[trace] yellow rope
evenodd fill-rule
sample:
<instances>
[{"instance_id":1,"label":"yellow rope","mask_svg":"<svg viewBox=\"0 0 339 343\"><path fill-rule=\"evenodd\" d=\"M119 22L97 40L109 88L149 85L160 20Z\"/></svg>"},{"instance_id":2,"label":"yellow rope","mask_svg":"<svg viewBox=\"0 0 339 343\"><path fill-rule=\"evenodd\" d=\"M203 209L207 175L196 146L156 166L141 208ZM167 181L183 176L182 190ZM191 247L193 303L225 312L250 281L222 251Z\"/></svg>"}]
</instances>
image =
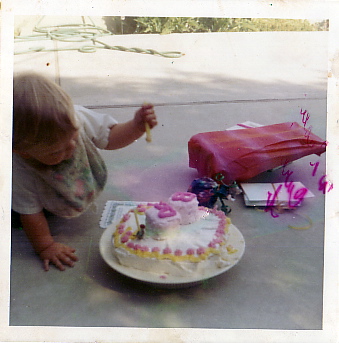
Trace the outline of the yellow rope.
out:
<instances>
[{"instance_id":1,"label":"yellow rope","mask_svg":"<svg viewBox=\"0 0 339 343\"><path fill-rule=\"evenodd\" d=\"M296 226L288 225L289 228L299 230L305 230L311 228L313 224L313 221L307 216L301 216L303 217L307 220L309 224L305 226Z\"/></svg>"}]
</instances>

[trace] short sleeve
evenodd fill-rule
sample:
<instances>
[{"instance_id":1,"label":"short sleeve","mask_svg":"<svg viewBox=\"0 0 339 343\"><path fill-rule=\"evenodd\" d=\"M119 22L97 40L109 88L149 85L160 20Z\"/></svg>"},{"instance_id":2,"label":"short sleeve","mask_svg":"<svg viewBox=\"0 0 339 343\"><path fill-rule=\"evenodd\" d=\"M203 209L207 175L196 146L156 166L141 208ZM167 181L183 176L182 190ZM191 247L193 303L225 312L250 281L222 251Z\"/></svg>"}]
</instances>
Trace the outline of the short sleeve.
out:
<instances>
[{"instance_id":1,"label":"short sleeve","mask_svg":"<svg viewBox=\"0 0 339 343\"><path fill-rule=\"evenodd\" d=\"M20 158L13 154L13 159L12 194L12 209L17 212L21 214L34 214L39 212L43 210L43 207L40 201L37 191L37 187L36 180L33 174L29 172L23 163L20 163Z\"/></svg>"},{"instance_id":2,"label":"short sleeve","mask_svg":"<svg viewBox=\"0 0 339 343\"><path fill-rule=\"evenodd\" d=\"M86 133L98 149L103 149L107 148L110 130L114 125L118 123L112 116L94 111L78 105L74 106L77 117L82 124Z\"/></svg>"}]
</instances>

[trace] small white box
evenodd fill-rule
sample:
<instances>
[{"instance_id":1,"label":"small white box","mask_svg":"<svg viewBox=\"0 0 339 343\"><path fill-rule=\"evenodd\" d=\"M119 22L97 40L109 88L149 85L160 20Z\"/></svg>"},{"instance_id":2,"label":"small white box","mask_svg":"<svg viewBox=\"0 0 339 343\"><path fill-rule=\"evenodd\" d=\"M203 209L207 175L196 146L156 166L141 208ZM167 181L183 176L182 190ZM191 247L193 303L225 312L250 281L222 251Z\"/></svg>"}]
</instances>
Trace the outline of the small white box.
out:
<instances>
[{"instance_id":1,"label":"small white box","mask_svg":"<svg viewBox=\"0 0 339 343\"><path fill-rule=\"evenodd\" d=\"M309 190L300 182L290 182L286 183L241 183L240 185L243 191L244 195L244 199L246 206L280 206L284 208L289 208L295 206L300 206L303 199L305 198L314 197L314 194Z\"/></svg>"}]
</instances>

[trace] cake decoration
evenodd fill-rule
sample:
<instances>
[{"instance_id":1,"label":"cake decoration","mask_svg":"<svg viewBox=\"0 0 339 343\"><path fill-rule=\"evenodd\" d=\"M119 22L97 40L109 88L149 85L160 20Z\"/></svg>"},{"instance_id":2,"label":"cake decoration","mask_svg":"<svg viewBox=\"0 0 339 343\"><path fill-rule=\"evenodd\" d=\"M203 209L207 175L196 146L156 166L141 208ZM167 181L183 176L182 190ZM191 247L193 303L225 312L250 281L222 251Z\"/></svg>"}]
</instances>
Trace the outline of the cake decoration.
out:
<instances>
[{"instance_id":1,"label":"cake decoration","mask_svg":"<svg viewBox=\"0 0 339 343\"><path fill-rule=\"evenodd\" d=\"M187 225L194 222L198 220L201 213L198 208L199 203L198 202L196 194L189 192L176 192L169 198L168 203L180 214L181 218L181 225Z\"/></svg>"},{"instance_id":2,"label":"cake decoration","mask_svg":"<svg viewBox=\"0 0 339 343\"><path fill-rule=\"evenodd\" d=\"M181 221L181 217L179 213L172 208L168 203L160 202L155 204L144 211L146 217L145 224L148 229L144 231L146 236L151 236L155 239L163 239L171 235L174 235L177 229L179 229Z\"/></svg>"},{"instance_id":3,"label":"cake decoration","mask_svg":"<svg viewBox=\"0 0 339 343\"><path fill-rule=\"evenodd\" d=\"M230 220L223 211L200 206L196 194L189 192L176 192L165 202L151 203L140 205L124 214L113 233L112 250L120 264L128 267L161 275L185 276L189 274L198 274L213 268L222 268L230 264L230 256L237 251L228 243Z\"/></svg>"},{"instance_id":4,"label":"cake decoration","mask_svg":"<svg viewBox=\"0 0 339 343\"><path fill-rule=\"evenodd\" d=\"M159 210L158 215L159 218L173 217L177 214L175 210L172 207L165 203L161 202L158 204L154 205L154 209L155 208Z\"/></svg>"},{"instance_id":5,"label":"cake decoration","mask_svg":"<svg viewBox=\"0 0 339 343\"><path fill-rule=\"evenodd\" d=\"M177 192L172 195L171 200L175 201L179 201L188 202L194 199L195 199L195 195L193 193L189 192Z\"/></svg>"}]
</instances>

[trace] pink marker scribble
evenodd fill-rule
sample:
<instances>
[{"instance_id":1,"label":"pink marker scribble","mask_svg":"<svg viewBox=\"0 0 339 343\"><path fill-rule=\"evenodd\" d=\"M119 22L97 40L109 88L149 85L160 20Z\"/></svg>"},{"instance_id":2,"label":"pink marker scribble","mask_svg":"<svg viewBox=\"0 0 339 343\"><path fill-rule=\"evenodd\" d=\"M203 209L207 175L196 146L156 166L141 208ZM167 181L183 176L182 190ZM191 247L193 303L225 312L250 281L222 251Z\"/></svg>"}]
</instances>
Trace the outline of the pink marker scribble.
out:
<instances>
[{"instance_id":1,"label":"pink marker scribble","mask_svg":"<svg viewBox=\"0 0 339 343\"><path fill-rule=\"evenodd\" d=\"M282 173L285 177L284 185L280 185L272 192L268 192L265 211L267 212L271 212L272 217L276 218L280 216L275 209L276 204L279 203L279 194L282 190L284 186L287 190L288 196L288 208L294 208L299 206L304 199L308 191L308 189L304 187L299 189L295 189L295 185L290 179L294 171L289 170L285 170L287 163L283 167ZM318 180L318 190L324 194L332 190L334 186L330 181L326 180L327 175L322 175ZM300 109L300 113L305 132L305 136L308 141L312 130L312 126L306 127L310 118L309 111ZM312 177L316 177L320 161L314 163L310 162L310 166L313 167L312 172ZM324 143L326 145L328 144L325 140Z\"/></svg>"}]
</instances>

